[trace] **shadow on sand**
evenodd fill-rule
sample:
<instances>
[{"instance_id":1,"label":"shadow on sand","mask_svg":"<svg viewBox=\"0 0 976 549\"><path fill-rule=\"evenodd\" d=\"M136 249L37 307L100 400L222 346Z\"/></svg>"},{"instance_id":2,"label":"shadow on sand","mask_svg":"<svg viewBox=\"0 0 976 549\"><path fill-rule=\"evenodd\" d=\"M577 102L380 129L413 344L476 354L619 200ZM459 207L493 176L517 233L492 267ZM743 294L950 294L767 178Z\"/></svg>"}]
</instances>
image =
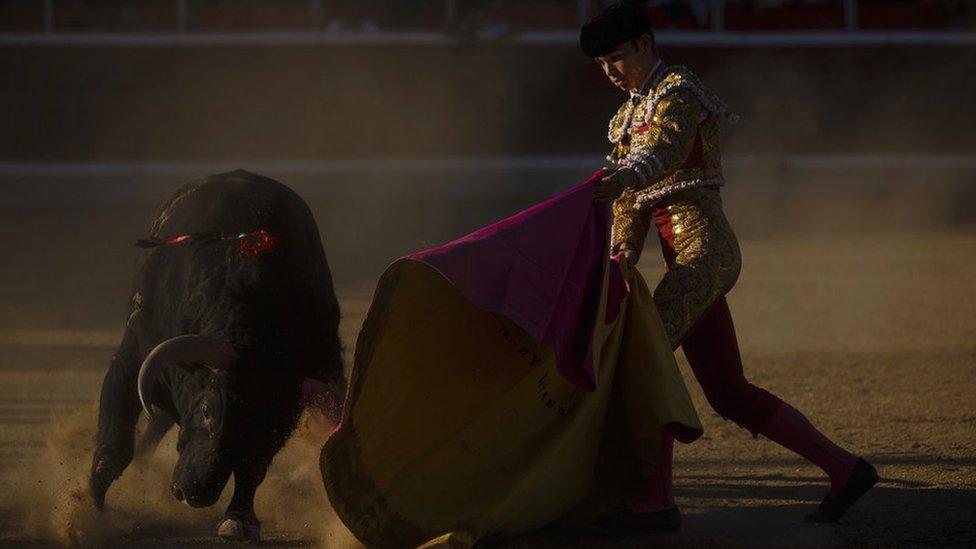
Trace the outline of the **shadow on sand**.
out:
<instances>
[{"instance_id":1,"label":"shadow on sand","mask_svg":"<svg viewBox=\"0 0 976 549\"><path fill-rule=\"evenodd\" d=\"M614 537L589 529L538 532L497 545L505 548L570 547L631 547L660 546L670 547L733 546L796 546L813 547L848 545L889 546L898 544L919 545L956 545L971 546L976 544L976 489L925 488L910 480L886 479L861 499L841 522L834 524L808 524L803 521L804 515L816 507L823 495L823 483L808 483L783 486L751 485L740 483L749 480L769 482L771 477L736 477L734 484L717 477L698 476L689 478L676 491L683 514L682 532L676 534L624 537Z\"/></svg>"},{"instance_id":2,"label":"shadow on sand","mask_svg":"<svg viewBox=\"0 0 976 549\"><path fill-rule=\"evenodd\" d=\"M591 528L568 530L546 530L492 545L498 549L567 547L606 548L659 546L680 548L708 546L743 547L767 546L816 547L848 545L867 546L911 545L916 546L976 545L976 489L926 488L913 481L886 479L868 494L838 524L822 525L803 523L803 516L816 506L823 494L823 486L818 479L790 479L791 485L760 485L747 482L775 482L778 475L736 476L732 482L718 476L699 475L682 477L683 483L676 491L683 514L682 532L674 534L623 537L607 535ZM110 545L149 547L226 547L209 528L189 533L185 527L175 536L165 527L149 525L118 539L101 541ZM279 547L315 546L317 541L284 532L267 532L267 539L256 546ZM58 547L52 541L4 540L4 547Z\"/></svg>"}]
</instances>

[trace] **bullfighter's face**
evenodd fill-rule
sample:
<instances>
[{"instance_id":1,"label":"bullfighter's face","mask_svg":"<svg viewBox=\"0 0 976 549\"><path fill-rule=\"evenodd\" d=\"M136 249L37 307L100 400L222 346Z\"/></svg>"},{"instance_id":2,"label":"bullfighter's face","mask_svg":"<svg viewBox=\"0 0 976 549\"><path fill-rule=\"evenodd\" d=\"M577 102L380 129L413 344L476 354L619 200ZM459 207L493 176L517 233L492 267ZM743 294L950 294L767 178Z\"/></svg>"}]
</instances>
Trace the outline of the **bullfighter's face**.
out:
<instances>
[{"instance_id":1,"label":"bullfighter's face","mask_svg":"<svg viewBox=\"0 0 976 549\"><path fill-rule=\"evenodd\" d=\"M637 91L646 78L656 60L652 50L650 37L646 34L639 38L626 42L613 51L603 56L599 56L595 59L613 85L624 91Z\"/></svg>"}]
</instances>

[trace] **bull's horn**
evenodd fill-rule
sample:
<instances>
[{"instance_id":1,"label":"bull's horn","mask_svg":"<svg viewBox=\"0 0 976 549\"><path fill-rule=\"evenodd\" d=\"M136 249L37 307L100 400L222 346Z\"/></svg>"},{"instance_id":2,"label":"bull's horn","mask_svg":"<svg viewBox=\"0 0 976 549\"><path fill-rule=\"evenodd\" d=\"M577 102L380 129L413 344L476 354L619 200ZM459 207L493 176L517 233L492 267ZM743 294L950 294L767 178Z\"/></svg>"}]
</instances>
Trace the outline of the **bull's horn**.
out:
<instances>
[{"instance_id":1,"label":"bull's horn","mask_svg":"<svg viewBox=\"0 0 976 549\"><path fill-rule=\"evenodd\" d=\"M221 339L203 335L181 335L167 340L156 346L147 356L141 366L138 376L138 396L148 419L152 418L151 404L149 400L155 377L160 367L182 361L194 362L207 367L214 371L224 369L239 357L230 344Z\"/></svg>"}]
</instances>

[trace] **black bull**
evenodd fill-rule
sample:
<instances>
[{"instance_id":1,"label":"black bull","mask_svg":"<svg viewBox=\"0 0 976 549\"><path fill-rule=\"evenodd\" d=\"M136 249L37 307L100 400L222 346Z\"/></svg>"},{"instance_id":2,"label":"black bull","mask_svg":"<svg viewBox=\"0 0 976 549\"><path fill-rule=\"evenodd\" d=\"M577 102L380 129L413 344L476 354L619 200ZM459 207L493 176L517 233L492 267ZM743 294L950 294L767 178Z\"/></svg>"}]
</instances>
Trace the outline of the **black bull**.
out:
<instances>
[{"instance_id":1,"label":"black bull","mask_svg":"<svg viewBox=\"0 0 976 549\"><path fill-rule=\"evenodd\" d=\"M133 459L136 421L143 408L150 419L146 437L151 448L174 423L179 424L178 459L170 487L175 497L193 506L210 506L217 500L231 474L235 475L234 494L218 533L225 538L257 539L260 525L253 511L254 494L272 460L294 428L302 408L300 389L305 377L340 387L344 385L338 325L340 314L329 268L313 216L305 202L289 188L275 180L240 171L204 177L181 186L159 209L148 230L149 239L137 243L148 249L134 282L131 308L119 348L113 356L101 390L97 439L89 481L95 504L103 508L107 489Z\"/></svg>"}]
</instances>

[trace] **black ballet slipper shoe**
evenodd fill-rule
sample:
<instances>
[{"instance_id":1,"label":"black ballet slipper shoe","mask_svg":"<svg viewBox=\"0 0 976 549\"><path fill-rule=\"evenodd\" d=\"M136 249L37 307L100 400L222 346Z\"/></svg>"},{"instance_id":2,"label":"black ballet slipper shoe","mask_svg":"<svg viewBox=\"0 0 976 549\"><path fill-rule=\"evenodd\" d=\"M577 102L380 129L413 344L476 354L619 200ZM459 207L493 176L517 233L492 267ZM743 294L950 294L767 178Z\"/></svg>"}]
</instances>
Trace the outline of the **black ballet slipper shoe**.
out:
<instances>
[{"instance_id":1,"label":"black ballet slipper shoe","mask_svg":"<svg viewBox=\"0 0 976 549\"><path fill-rule=\"evenodd\" d=\"M641 513L632 511L628 506L621 504L616 507L612 513L599 516L596 520L596 526L607 533L630 535L637 535L661 533L672 533L680 531L681 519L681 513L677 506L655 512Z\"/></svg>"},{"instance_id":2,"label":"black ballet slipper shoe","mask_svg":"<svg viewBox=\"0 0 976 549\"><path fill-rule=\"evenodd\" d=\"M837 522L857 500L876 484L879 479L878 473L872 465L862 458L858 458L850 477L835 498L828 494L813 513L807 514L804 521L815 523L830 523Z\"/></svg>"}]
</instances>

